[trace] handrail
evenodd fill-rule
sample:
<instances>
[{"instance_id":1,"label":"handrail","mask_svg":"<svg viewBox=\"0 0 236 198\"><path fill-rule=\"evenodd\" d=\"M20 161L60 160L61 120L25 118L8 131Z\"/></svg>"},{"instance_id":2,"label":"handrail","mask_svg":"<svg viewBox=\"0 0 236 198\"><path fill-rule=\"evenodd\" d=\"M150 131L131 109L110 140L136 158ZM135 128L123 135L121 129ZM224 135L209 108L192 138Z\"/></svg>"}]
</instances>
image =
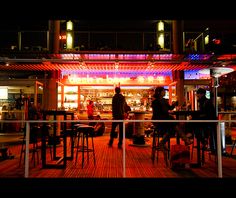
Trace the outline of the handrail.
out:
<instances>
[{"instance_id":1,"label":"handrail","mask_svg":"<svg viewBox=\"0 0 236 198\"><path fill-rule=\"evenodd\" d=\"M29 141L30 127L30 123L49 123L47 122L54 123L59 123L63 122L70 123L87 122L85 123L92 122L104 122L102 123L111 122L123 122L123 140L125 143L125 122L162 122L171 123L175 122L180 123L199 123L197 122L206 123L219 123L217 129L217 147L218 167L218 178L222 178L222 166L221 145L221 140L222 142L220 123L227 122L234 122L231 120L16 120L12 121L6 120L0 120L0 123L26 123L26 148L25 169L25 177L27 178L29 175ZM123 153L123 177L126 177L125 160L125 148L124 146Z\"/></svg>"}]
</instances>

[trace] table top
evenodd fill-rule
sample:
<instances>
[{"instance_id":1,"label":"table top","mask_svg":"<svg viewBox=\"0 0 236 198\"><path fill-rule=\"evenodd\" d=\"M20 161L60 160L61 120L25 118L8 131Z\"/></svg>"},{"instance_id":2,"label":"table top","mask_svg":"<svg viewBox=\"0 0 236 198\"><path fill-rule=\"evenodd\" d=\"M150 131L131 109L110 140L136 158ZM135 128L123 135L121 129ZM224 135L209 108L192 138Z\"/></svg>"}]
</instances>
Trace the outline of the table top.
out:
<instances>
[{"instance_id":1,"label":"table top","mask_svg":"<svg viewBox=\"0 0 236 198\"><path fill-rule=\"evenodd\" d=\"M78 126L78 128L93 128L93 126L87 125L80 125L82 126Z\"/></svg>"},{"instance_id":2,"label":"table top","mask_svg":"<svg viewBox=\"0 0 236 198\"><path fill-rule=\"evenodd\" d=\"M147 114L151 112L146 111L130 111L130 113L139 114Z\"/></svg>"}]
</instances>

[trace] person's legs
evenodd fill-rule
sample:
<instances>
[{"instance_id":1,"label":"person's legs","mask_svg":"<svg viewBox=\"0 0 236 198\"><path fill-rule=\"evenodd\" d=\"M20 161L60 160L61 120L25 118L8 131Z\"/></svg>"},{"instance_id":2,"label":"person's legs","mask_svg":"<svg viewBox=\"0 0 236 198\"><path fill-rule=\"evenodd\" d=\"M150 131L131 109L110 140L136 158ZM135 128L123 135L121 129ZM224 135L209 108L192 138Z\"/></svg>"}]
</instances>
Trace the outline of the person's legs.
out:
<instances>
[{"instance_id":1,"label":"person's legs","mask_svg":"<svg viewBox=\"0 0 236 198\"><path fill-rule=\"evenodd\" d=\"M113 142L114 139L116 135L115 130L118 124L117 122L112 122L112 126L110 134L110 139L108 145L111 146L112 146Z\"/></svg>"},{"instance_id":2,"label":"person's legs","mask_svg":"<svg viewBox=\"0 0 236 198\"><path fill-rule=\"evenodd\" d=\"M118 146L121 147L122 146L123 138L123 123L121 122L117 123L119 124L119 139Z\"/></svg>"},{"instance_id":3,"label":"person's legs","mask_svg":"<svg viewBox=\"0 0 236 198\"><path fill-rule=\"evenodd\" d=\"M215 126L214 125L211 127L209 127L209 137L210 135L209 139L210 149L212 153L216 153L216 149L217 151L216 147L217 139L216 140L217 136L216 131L217 130ZM224 152L225 147L224 149L223 146L224 147L222 144L222 152Z\"/></svg>"},{"instance_id":4,"label":"person's legs","mask_svg":"<svg viewBox=\"0 0 236 198\"><path fill-rule=\"evenodd\" d=\"M170 137L169 132L169 128L165 123L161 123L157 128L158 132L162 135L162 138L160 142L160 147L164 149L166 149L165 144L166 146L166 142L168 142Z\"/></svg>"}]
</instances>

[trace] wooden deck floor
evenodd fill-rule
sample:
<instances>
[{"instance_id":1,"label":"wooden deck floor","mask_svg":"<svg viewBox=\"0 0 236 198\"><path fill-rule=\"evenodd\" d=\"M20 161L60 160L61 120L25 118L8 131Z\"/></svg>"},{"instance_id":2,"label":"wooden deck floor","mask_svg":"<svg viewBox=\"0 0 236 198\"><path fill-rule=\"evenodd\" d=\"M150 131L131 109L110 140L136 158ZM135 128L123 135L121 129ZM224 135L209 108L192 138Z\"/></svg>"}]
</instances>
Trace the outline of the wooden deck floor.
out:
<instances>
[{"instance_id":1,"label":"wooden deck floor","mask_svg":"<svg viewBox=\"0 0 236 198\"><path fill-rule=\"evenodd\" d=\"M106 134L103 136L95 138L96 159L96 163L94 166L92 155L90 156L89 164L86 159L84 168L81 167L81 153L76 164L75 159L67 161L67 165L65 169L42 169L41 162L34 168L32 161L30 163L29 174L29 178L125 178L123 177L130 178L217 178L217 163L216 165L213 155L209 160L209 155L206 155L206 164L200 168L188 168L173 170L165 165L162 152L159 153L159 161L153 164L150 157L151 153L151 146L141 147L131 146L132 142L130 139L126 139L125 150L125 170L123 167L124 164L123 159L123 149L118 149L117 144L117 139L115 140L112 148L109 148L107 144L110 136ZM14 155L14 159L8 159L0 162L0 178L24 178L24 165L19 166L20 144L17 145L9 145L9 151ZM223 157L223 178L236 178L236 160L233 158ZM150 145L151 143L151 138L146 138L146 143ZM196 154L194 150L193 162L196 162ZM61 153L62 146L58 146L57 151ZM47 151L47 158L50 159L49 148Z\"/></svg>"}]
</instances>

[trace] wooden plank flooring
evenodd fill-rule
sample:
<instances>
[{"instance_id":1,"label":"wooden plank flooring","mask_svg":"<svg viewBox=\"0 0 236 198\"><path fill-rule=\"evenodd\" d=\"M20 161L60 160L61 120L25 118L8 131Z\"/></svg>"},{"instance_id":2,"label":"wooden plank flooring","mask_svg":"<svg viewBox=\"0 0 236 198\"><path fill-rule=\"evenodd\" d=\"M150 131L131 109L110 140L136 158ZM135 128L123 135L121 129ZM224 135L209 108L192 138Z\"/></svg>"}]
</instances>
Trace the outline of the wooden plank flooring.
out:
<instances>
[{"instance_id":1,"label":"wooden plank flooring","mask_svg":"<svg viewBox=\"0 0 236 198\"><path fill-rule=\"evenodd\" d=\"M96 156L96 163L94 166L92 154L90 154L89 164L86 159L84 168L81 167L81 153L79 153L79 158L76 164L75 159L71 161L67 161L67 167L64 169L42 169L41 162L34 168L32 161L30 161L29 177L32 178L123 178L124 176L127 178L196 178L217 178L217 163L216 165L213 155L210 160L207 153L206 155L206 164L200 168L189 168L178 170L173 170L166 166L164 162L163 155L160 151L159 156L159 161L153 164L150 157L151 153L151 146L141 147L131 146L133 140L126 139L125 149L126 153L125 170L125 176L123 170L123 149L118 149L117 144L118 139L115 139L113 147L109 148L107 144L109 139L109 134L105 134L104 136L94 138L95 142ZM24 178L24 165L19 166L20 144L17 145L9 145L10 152L15 156L14 159L9 159L0 161L0 178ZM236 177L236 159L233 158L223 157L223 178L232 178ZM151 143L151 138L146 138L146 143L150 145ZM62 146L58 146L57 151L61 153ZM50 159L49 147L47 153L47 158ZM194 150L194 156L193 161L196 161L196 154ZM228 152L231 148L227 148ZM172 141L173 145L175 140Z\"/></svg>"}]
</instances>

